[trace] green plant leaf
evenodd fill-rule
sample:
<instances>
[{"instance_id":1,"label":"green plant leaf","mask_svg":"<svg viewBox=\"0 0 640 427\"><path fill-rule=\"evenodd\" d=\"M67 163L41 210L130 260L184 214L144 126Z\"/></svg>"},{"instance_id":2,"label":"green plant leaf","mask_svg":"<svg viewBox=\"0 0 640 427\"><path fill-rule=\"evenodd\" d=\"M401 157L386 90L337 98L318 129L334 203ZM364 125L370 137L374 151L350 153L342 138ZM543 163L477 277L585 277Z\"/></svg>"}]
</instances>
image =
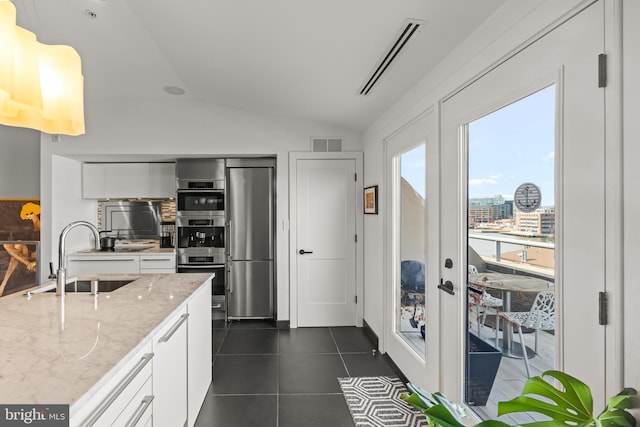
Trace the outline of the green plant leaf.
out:
<instances>
[{"instance_id":1,"label":"green plant leaf","mask_svg":"<svg viewBox=\"0 0 640 427\"><path fill-rule=\"evenodd\" d=\"M640 400L638 396L637 390L632 388L624 388L621 392L609 399L607 407L603 412L608 411L615 409L622 409L637 408L640 404Z\"/></svg>"},{"instance_id":2,"label":"green plant leaf","mask_svg":"<svg viewBox=\"0 0 640 427\"><path fill-rule=\"evenodd\" d=\"M502 415L516 412L534 412L548 416L552 421L541 421L524 424L522 426L537 427L568 425L579 427L636 427L635 418L624 409L638 407L639 403L636 389L626 388L610 399L606 408L596 419L593 415L593 400L589 387L574 377L559 371L547 371L540 376L529 379L525 384L521 396L507 402L499 402L498 407L498 415ZM546 377L556 379L562 386L561 390L542 378ZM546 400L538 399L540 397Z\"/></svg>"},{"instance_id":3,"label":"green plant leaf","mask_svg":"<svg viewBox=\"0 0 640 427\"><path fill-rule=\"evenodd\" d=\"M622 427L632 427L636 426L636 422L634 417L629 413L623 410L616 410L612 411L607 411L602 414L598 418L598 422L599 420L601 426L607 427L611 426Z\"/></svg>"},{"instance_id":4,"label":"green plant leaf","mask_svg":"<svg viewBox=\"0 0 640 427\"><path fill-rule=\"evenodd\" d=\"M401 398L425 414L425 415L431 424L437 427L465 427L464 424L460 423L452 413L442 404L438 404L430 407L426 407L420 398L414 393L410 394L412 395L406 394L401 395Z\"/></svg>"},{"instance_id":5,"label":"green plant leaf","mask_svg":"<svg viewBox=\"0 0 640 427\"><path fill-rule=\"evenodd\" d=\"M474 427L511 427L510 425L498 420L485 420L480 423L475 425Z\"/></svg>"},{"instance_id":6,"label":"green plant leaf","mask_svg":"<svg viewBox=\"0 0 640 427\"><path fill-rule=\"evenodd\" d=\"M593 415L593 402L591 393L588 386L575 378L560 371L546 371L541 376L530 378L525 384L521 396L507 402L499 402L498 407L498 415L502 415L517 412L536 412L548 416L558 425L566 425L585 426L594 420ZM564 390L558 389L542 378L549 377L556 380L562 384ZM553 403L536 398L535 395L549 400ZM533 426L537 424L530 423L522 425Z\"/></svg>"},{"instance_id":7,"label":"green plant leaf","mask_svg":"<svg viewBox=\"0 0 640 427\"><path fill-rule=\"evenodd\" d=\"M406 393L400 396L401 398L402 399L417 409L421 411L428 409L428 405L427 407L415 392L410 394Z\"/></svg>"},{"instance_id":8,"label":"green plant leaf","mask_svg":"<svg viewBox=\"0 0 640 427\"><path fill-rule=\"evenodd\" d=\"M640 404L636 390L632 388L624 388L621 392L609 399L607 406L603 412L597 417L598 422L603 426L632 427L636 426L636 420L631 414L625 411L625 409L634 408L638 407Z\"/></svg>"}]
</instances>

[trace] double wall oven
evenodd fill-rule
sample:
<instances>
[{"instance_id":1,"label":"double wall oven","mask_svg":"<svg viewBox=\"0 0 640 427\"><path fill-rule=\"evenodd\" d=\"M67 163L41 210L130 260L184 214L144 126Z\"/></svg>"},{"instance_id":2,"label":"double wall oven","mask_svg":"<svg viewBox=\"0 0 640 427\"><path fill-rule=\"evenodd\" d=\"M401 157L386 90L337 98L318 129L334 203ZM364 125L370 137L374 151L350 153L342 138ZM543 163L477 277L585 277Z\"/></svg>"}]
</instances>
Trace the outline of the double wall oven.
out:
<instances>
[{"instance_id":1,"label":"double wall oven","mask_svg":"<svg viewBox=\"0 0 640 427\"><path fill-rule=\"evenodd\" d=\"M225 159L178 159L176 166L176 172L178 184L176 203L176 235L175 242L177 254L177 273L200 272L215 272L215 277L212 284L212 308L222 311L226 311L225 250L226 237L225 194Z\"/></svg>"}]
</instances>

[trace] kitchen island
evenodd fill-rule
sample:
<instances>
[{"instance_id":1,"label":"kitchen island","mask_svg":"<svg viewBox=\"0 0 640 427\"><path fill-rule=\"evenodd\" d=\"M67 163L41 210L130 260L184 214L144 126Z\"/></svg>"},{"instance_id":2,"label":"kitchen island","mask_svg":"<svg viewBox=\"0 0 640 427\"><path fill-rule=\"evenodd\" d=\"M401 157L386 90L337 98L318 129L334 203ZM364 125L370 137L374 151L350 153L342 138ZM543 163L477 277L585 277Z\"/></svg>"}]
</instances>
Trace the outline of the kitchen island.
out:
<instances>
[{"instance_id":1,"label":"kitchen island","mask_svg":"<svg viewBox=\"0 0 640 427\"><path fill-rule=\"evenodd\" d=\"M90 401L139 353L147 348L156 351L156 336L169 327L176 315L182 313L185 320L189 314L189 305L197 294L204 301L205 307L209 306L211 274L206 273L176 274L98 275L99 280L134 280L111 292L102 292L95 296L88 293L67 293L64 299L52 293L37 293L30 296L16 294L0 299L0 345L3 363L0 367L0 404L69 404L72 422L76 413L82 412ZM210 311L197 317L198 324L193 324L193 330L209 331L210 344ZM208 354L195 354L188 357L207 361L210 371L211 347L209 343ZM92 279L95 275L77 279Z\"/></svg>"}]
</instances>

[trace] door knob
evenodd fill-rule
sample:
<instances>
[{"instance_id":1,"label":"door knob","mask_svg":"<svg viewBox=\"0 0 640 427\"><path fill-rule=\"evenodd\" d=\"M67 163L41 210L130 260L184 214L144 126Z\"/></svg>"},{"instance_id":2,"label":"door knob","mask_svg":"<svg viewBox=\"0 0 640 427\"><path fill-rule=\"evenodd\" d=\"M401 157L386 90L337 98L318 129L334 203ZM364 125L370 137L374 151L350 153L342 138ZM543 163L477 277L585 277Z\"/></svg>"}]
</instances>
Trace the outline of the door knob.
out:
<instances>
[{"instance_id":1,"label":"door knob","mask_svg":"<svg viewBox=\"0 0 640 427\"><path fill-rule=\"evenodd\" d=\"M301 249L299 252L300 255L309 254L313 253L314 252L308 251L304 251L306 250Z\"/></svg>"}]
</instances>

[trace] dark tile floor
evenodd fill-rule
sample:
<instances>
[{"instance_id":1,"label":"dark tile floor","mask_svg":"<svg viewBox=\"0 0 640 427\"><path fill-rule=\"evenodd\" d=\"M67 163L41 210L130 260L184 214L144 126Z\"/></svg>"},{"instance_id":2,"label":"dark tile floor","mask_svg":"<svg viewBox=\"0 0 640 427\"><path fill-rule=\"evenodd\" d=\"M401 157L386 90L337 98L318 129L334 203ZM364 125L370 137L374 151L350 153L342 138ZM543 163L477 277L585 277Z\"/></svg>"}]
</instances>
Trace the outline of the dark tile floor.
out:
<instances>
[{"instance_id":1,"label":"dark tile floor","mask_svg":"<svg viewBox=\"0 0 640 427\"><path fill-rule=\"evenodd\" d=\"M338 377L396 375L393 369L379 353L373 353L373 346L360 327L277 329L264 321L240 321L227 324L223 321L214 321L213 338L213 382L196 423L196 427L246 427L250 426L273 427L330 427L354 426L337 380Z\"/></svg>"}]
</instances>

